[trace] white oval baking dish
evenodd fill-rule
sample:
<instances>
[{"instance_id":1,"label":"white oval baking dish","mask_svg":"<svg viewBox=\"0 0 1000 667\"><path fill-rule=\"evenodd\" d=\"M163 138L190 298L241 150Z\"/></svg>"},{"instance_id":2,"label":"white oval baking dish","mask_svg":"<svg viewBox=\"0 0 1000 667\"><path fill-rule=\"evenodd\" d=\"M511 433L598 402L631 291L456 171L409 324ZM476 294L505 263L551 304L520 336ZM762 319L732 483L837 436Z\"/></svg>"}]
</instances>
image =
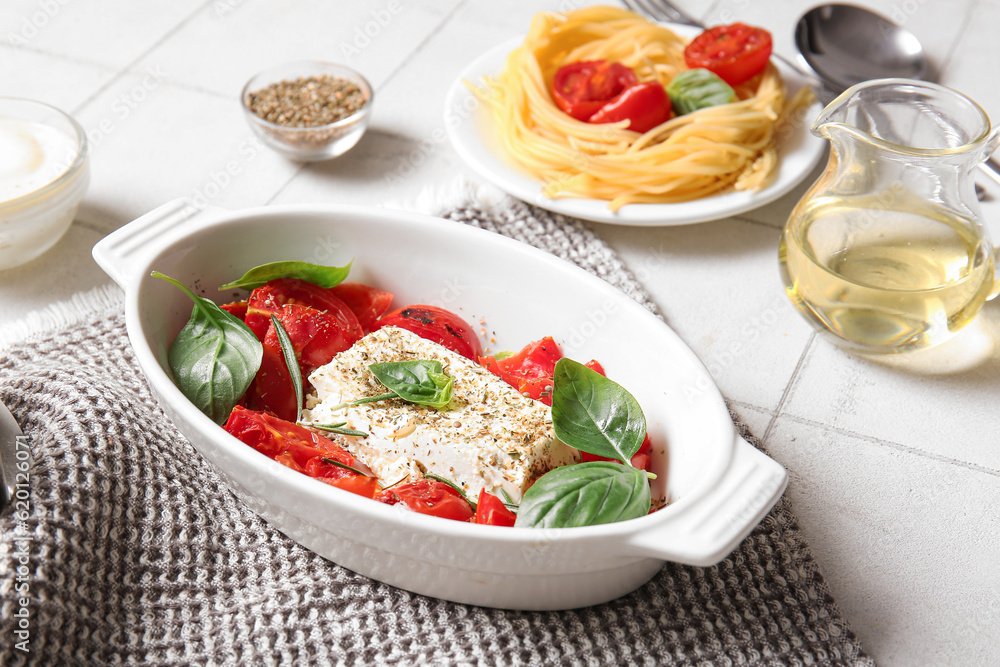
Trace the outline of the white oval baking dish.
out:
<instances>
[{"instance_id":1,"label":"white oval baking dish","mask_svg":"<svg viewBox=\"0 0 1000 667\"><path fill-rule=\"evenodd\" d=\"M126 328L141 368L164 411L247 505L279 530L326 558L364 575L418 593L464 603L515 609L566 609L599 603L629 593L653 577L665 560L706 567L725 558L775 504L788 482L784 468L738 436L720 395L704 366L665 323L604 281L552 255L498 235L442 219L405 212L353 206L307 205L232 211L193 208L179 201L165 205L115 231L96 245L93 254L99 264L126 292ZM168 347L189 316L192 305L182 292L149 274L155 268L221 303L233 298L215 289L253 266L283 258L341 265L354 258L350 280L368 283L396 293L395 306L421 302L450 308L487 333L483 343L493 350L514 349L548 334L561 343L567 356L584 361L595 358L638 399L645 412L654 444L655 488L669 497L670 505L644 518L594 527L543 530L479 526L425 516L362 498L312 479L276 463L228 434L191 404L171 381L166 360Z\"/></svg>"}]
</instances>

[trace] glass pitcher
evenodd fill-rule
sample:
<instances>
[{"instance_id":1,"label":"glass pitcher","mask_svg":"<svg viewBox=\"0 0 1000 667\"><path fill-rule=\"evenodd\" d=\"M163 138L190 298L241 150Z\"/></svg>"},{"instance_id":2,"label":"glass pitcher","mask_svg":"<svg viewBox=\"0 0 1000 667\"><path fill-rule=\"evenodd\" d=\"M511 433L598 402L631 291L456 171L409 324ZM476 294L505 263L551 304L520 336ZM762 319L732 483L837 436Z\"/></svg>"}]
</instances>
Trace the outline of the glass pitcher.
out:
<instances>
[{"instance_id":1,"label":"glass pitcher","mask_svg":"<svg viewBox=\"0 0 1000 667\"><path fill-rule=\"evenodd\" d=\"M872 353L897 353L928 347L947 340L976 316L986 300L994 296L995 251L983 226L973 176L974 169L995 150L999 138L983 109L970 98L944 86L915 80L887 79L865 82L848 89L823 110L810 131L832 142L828 168L794 208L782 233L779 261L786 292L799 311L817 328L845 347Z\"/></svg>"}]
</instances>

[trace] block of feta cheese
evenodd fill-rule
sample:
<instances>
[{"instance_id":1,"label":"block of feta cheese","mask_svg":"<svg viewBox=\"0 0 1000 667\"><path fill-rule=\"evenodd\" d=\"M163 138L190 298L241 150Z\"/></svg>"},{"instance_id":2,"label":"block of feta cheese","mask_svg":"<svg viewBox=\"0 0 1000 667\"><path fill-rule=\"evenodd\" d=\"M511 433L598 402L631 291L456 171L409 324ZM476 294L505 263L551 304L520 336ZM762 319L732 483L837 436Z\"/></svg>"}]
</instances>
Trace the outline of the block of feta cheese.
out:
<instances>
[{"instance_id":1,"label":"block of feta cheese","mask_svg":"<svg viewBox=\"0 0 1000 667\"><path fill-rule=\"evenodd\" d=\"M413 481L427 471L448 479L464 489L471 500L476 500L482 487L498 496L502 487L516 503L533 480L553 468L580 461L578 451L560 442L554 435L549 407L525 396L486 369L436 343L391 325L367 335L308 377L316 392L308 398L302 421L322 423L347 422L348 427L368 433L368 437L345 436L342 443L376 474L385 487L403 480ZM346 401L386 393L386 389L372 375L367 366L374 363L420 359L438 360L454 380L451 403L444 409L416 405L397 398L331 411L332 407Z\"/></svg>"}]
</instances>

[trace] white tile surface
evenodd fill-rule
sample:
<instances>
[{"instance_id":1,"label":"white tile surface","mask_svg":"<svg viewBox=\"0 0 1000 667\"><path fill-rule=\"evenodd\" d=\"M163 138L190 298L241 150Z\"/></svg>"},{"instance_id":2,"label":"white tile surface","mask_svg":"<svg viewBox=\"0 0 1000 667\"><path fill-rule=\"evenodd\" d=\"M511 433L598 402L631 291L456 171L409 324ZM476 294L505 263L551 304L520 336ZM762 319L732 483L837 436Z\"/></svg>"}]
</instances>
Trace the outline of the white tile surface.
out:
<instances>
[{"instance_id":1,"label":"white tile surface","mask_svg":"<svg viewBox=\"0 0 1000 667\"><path fill-rule=\"evenodd\" d=\"M448 14L449 3L441 1L428 8L422 3L400 0L366 3L330 2L274 2L270 0L220 0L221 3L207 3L170 39L149 53L138 65L169 63L168 76L173 81L215 92L236 99L248 79L258 72L282 63L306 59L326 60L346 64L362 72L376 88L420 46L428 34L435 30ZM220 9L231 5L231 12Z\"/></svg>"},{"instance_id":2,"label":"white tile surface","mask_svg":"<svg viewBox=\"0 0 1000 667\"><path fill-rule=\"evenodd\" d=\"M782 418L766 443L771 454L791 471L788 493L802 530L841 609L868 651L880 665L996 665L995 643L981 639L1000 626L1000 571L996 566L1000 545L1000 521L995 508L1000 496L1000 473L969 469L887 447L868 439L853 438Z\"/></svg>"},{"instance_id":3,"label":"white tile surface","mask_svg":"<svg viewBox=\"0 0 1000 667\"><path fill-rule=\"evenodd\" d=\"M0 328L48 304L66 300L78 292L84 292L110 282L107 276L97 265L91 257L90 248L104 236L104 231L86 224L75 223L53 248L30 262L0 273Z\"/></svg>"},{"instance_id":4,"label":"white tile surface","mask_svg":"<svg viewBox=\"0 0 1000 667\"><path fill-rule=\"evenodd\" d=\"M514 0L500 3L469 0L374 0L354 3L295 0L156 0L9 0L0 12L0 93L42 99L74 113L93 138L92 185L73 227L51 252L19 269L0 273L0 325L109 281L90 259L90 248L103 234L177 196L235 209L270 203L343 202L374 205L414 201L429 189L445 189L462 175L475 179L443 138L443 95L461 67L497 42L525 32L535 11L590 4L581 0ZM989 304L979 328L962 339L980 346L979 360L954 345L924 359L872 361L849 355L816 338L783 297L776 262L778 236L790 209L820 171L816 170L785 198L733 220L664 229L595 226L649 290L670 323L707 364L735 411L793 475L789 492L803 529L842 609L872 655L883 665L995 664L995 630L1000 624L1000 582L997 578L1000 453L996 405L1000 390L1000 302ZM376 85L376 106L370 131L348 156L326 163L298 165L254 145L236 98L245 80L259 69L302 57L349 61ZM925 45L941 81L966 91L1000 120L1000 89L993 74L1000 68L1000 6L993 0L872 0L864 4L904 23ZM772 31L778 53L791 57L793 22L815 3L802 0L678 0L681 6L703 19L761 23ZM1000 232L999 188L986 214Z\"/></svg>"},{"instance_id":5,"label":"white tile surface","mask_svg":"<svg viewBox=\"0 0 1000 667\"><path fill-rule=\"evenodd\" d=\"M637 278L647 287L670 325L700 357L725 395L731 399L768 410L776 409L813 330L798 316L785 296L777 269L779 231L772 227L742 220L730 220L711 224L653 229L599 226L599 234L617 250Z\"/></svg>"},{"instance_id":6,"label":"white tile surface","mask_svg":"<svg viewBox=\"0 0 1000 667\"><path fill-rule=\"evenodd\" d=\"M985 442L999 443L1000 425L984 423L981 417L995 412L1000 389L1000 362L995 341L1000 337L1000 303L990 303L974 328L967 330L953 343L904 360L878 357L864 358L849 354L822 339L815 340L790 391L782 413L846 431L896 443L944 458L1000 470L1000 446L983 446Z\"/></svg>"},{"instance_id":7,"label":"white tile surface","mask_svg":"<svg viewBox=\"0 0 1000 667\"><path fill-rule=\"evenodd\" d=\"M135 2L131 0L86 0L75 2L64 0L5 0L0 17L0 33L6 43L25 49L58 55L68 59L118 69L127 66L152 46L167 37L205 0L181 0L150 2Z\"/></svg>"},{"instance_id":8,"label":"white tile surface","mask_svg":"<svg viewBox=\"0 0 1000 667\"><path fill-rule=\"evenodd\" d=\"M68 61L59 57L11 46L3 41L0 45L0 78L3 82L2 94L29 98L50 104L68 113L72 113L92 95L95 90L104 85L115 76L114 70L100 66Z\"/></svg>"},{"instance_id":9,"label":"white tile surface","mask_svg":"<svg viewBox=\"0 0 1000 667\"><path fill-rule=\"evenodd\" d=\"M77 117L91 138L92 185L78 217L103 225L108 231L165 202L179 197L223 207L243 207L263 204L301 168L263 147L250 131L236 101L196 90L185 89L143 74L126 74L105 89Z\"/></svg>"}]
</instances>

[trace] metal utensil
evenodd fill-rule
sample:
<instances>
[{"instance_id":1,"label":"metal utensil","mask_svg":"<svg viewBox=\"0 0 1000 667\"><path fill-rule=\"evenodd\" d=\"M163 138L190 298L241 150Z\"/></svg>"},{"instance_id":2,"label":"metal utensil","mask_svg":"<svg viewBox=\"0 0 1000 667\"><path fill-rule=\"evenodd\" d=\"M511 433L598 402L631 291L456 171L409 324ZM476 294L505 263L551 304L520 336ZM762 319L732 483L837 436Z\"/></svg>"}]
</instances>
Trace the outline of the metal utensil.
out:
<instances>
[{"instance_id":1,"label":"metal utensil","mask_svg":"<svg viewBox=\"0 0 1000 667\"><path fill-rule=\"evenodd\" d=\"M833 4L820 6L806 12L797 23L795 31L795 43L802 60L817 76L827 91L834 95L853 85L872 79L895 78L926 79L931 73L926 55L917 37L904 28L865 8L852 5ZM992 158L978 166L986 175L1000 185L1000 165ZM982 198L983 194L977 184L977 194Z\"/></svg>"},{"instance_id":2,"label":"metal utensil","mask_svg":"<svg viewBox=\"0 0 1000 667\"><path fill-rule=\"evenodd\" d=\"M863 7L835 4L819 6L805 13L795 25L795 44L804 62L832 92L838 93L853 85L872 79L891 78L925 79L929 69L926 55L917 37L904 28Z\"/></svg>"},{"instance_id":3,"label":"metal utensil","mask_svg":"<svg viewBox=\"0 0 1000 667\"><path fill-rule=\"evenodd\" d=\"M24 438L23 432L10 411L4 404L0 401L0 509L3 509L14 496L16 475L17 471L16 459L19 440Z\"/></svg>"},{"instance_id":4,"label":"metal utensil","mask_svg":"<svg viewBox=\"0 0 1000 667\"><path fill-rule=\"evenodd\" d=\"M817 95L823 103L828 103L848 87L866 80L882 78L901 78L922 79L931 74L927 58L920 41L913 33L870 10L854 5L826 4L807 11L796 24L795 43L803 64L809 71L776 54L772 55L813 81ZM702 24L665 0L623 0L627 7L654 20L674 22L704 28ZM991 158L978 166L985 175L1000 185L1000 163ZM985 195L984 190L976 184L977 195L981 200Z\"/></svg>"}]
</instances>

